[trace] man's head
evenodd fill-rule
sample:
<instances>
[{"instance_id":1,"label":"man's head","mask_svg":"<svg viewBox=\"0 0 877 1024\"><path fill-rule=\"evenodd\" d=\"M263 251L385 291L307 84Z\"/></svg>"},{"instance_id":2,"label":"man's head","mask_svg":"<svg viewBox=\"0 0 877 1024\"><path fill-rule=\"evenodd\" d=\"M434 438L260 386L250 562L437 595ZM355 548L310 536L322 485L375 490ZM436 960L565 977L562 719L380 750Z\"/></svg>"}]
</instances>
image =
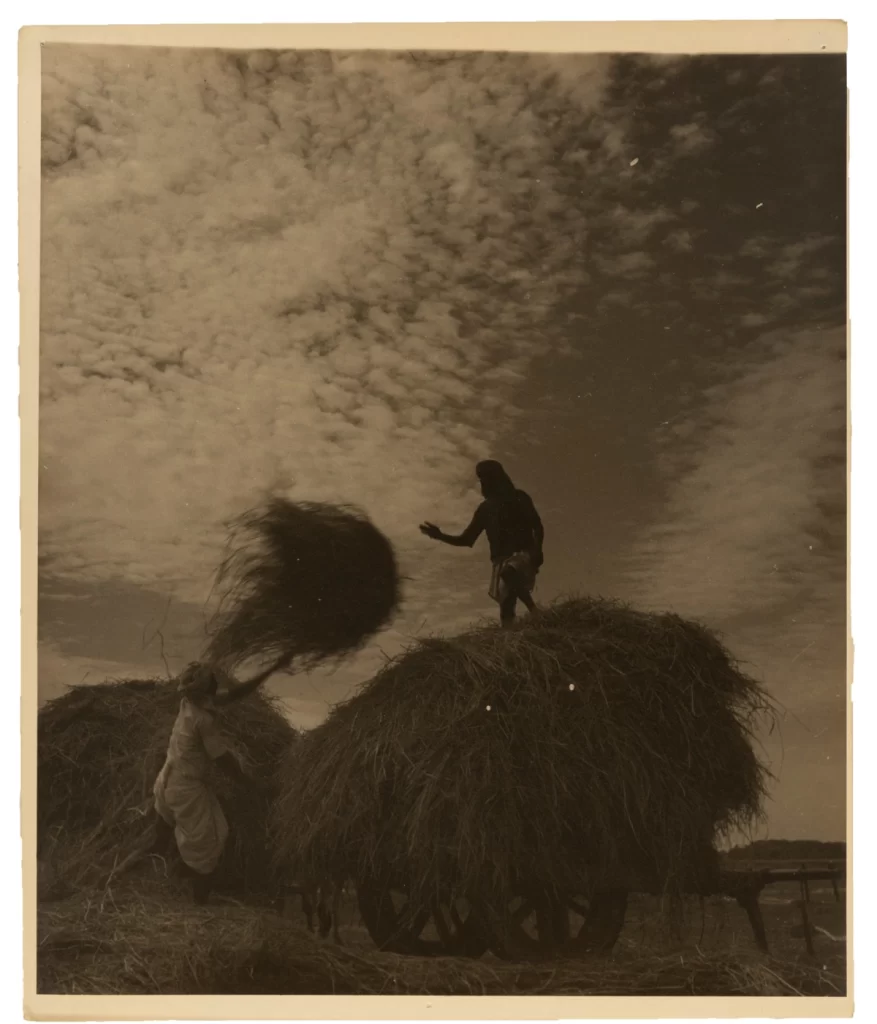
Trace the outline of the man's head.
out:
<instances>
[{"instance_id":1,"label":"man's head","mask_svg":"<svg viewBox=\"0 0 877 1024\"><path fill-rule=\"evenodd\" d=\"M213 700L219 688L219 675L209 664L198 662L191 662L179 677L178 689L184 697L199 705L209 705Z\"/></svg>"},{"instance_id":2,"label":"man's head","mask_svg":"<svg viewBox=\"0 0 877 1024\"><path fill-rule=\"evenodd\" d=\"M476 464L476 474L480 482L483 496L487 498L501 497L514 491L514 485L501 464L494 460L484 460Z\"/></svg>"}]
</instances>

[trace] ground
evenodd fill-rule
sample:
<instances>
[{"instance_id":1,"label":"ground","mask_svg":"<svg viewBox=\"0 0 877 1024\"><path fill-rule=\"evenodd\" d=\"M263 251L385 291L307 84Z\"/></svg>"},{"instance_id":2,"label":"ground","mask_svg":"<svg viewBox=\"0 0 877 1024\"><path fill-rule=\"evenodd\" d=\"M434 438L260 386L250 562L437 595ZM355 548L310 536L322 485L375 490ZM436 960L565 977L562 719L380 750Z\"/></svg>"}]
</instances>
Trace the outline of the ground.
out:
<instances>
[{"instance_id":1,"label":"ground","mask_svg":"<svg viewBox=\"0 0 877 1024\"><path fill-rule=\"evenodd\" d=\"M290 921L265 905L258 907L225 896L203 909L194 909L181 882L141 875L94 892L61 892L39 904L39 992L143 993L402 994L565 994L844 995L846 986L845 893L841 888L837 900L830 883L810 887L809 920L841 941L816 931L813 957L807 953L803 937L797 884L768 887L761 898L772 953L767 957L756 949L745 914L733 903L717 898L686 903L681 940L672 936L655 898L632 897L624 932L612 957L582 962L545 962L533 965L506 964L489 955L476 961L447 958L410 958L377 953L360 920L354 898L345 898L341 916L342 949L306 933L300 911Z\"/></svg>"}]
</instances>

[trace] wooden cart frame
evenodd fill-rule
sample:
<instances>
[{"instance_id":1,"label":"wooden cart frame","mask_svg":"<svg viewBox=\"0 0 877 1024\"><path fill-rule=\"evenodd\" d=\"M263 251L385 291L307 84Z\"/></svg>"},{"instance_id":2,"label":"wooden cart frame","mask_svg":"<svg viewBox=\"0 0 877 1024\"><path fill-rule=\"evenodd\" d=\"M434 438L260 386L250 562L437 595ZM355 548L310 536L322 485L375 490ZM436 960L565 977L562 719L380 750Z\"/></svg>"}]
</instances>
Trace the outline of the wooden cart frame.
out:
<instances>
[{"instance_id":1,"label":"wooden cart frame","mask_svg":"<svg viewBox=\"0 0 877 1024\"><path fill-rule=\"evenodd\" d=\"M560 894L537 890L513 894L500 905L483 899L459 900L435 896L427 901L411 902L402 888L368 879L356 885L360 913L372 939L380 949L407 955L433 955L479 957L489 950L499 957L511 960L547 957L578 957L611 952L623 930L630 890L618 889L600 891L587 899L576 893ZM757 946L764 952L769 952L768 938L760 903L760 895L768 885L796 882L801 886L800 908L808 952L813 953L813 933L807 908L810 881L832 881L836 900L840 900L839 883L845 879L845 864L824 867L780 867L721 869L710 884L693 888L688 894L702 897L721 896L731 898L746 912ZM534 921L536 937L524 931L524 922ZM425 938L423 933L431 921L436 938Z\"/></svg>"}]
</instances>

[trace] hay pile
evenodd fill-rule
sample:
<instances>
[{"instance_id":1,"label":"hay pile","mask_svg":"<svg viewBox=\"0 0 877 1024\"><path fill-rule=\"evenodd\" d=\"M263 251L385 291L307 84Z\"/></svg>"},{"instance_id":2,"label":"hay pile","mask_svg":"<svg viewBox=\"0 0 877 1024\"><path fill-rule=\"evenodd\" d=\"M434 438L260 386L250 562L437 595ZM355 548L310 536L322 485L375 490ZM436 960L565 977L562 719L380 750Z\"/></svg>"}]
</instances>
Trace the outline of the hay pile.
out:
<instances>
[{"instance_id":1,"label":"hay pile","mask_svg":"<svg viewBox=\"0 0 877 1024\"><path fill-rule=\"evenodd\" d=\"M313 936L276 915L240 905L194 907L168 884L141 885L78 893L64 902L41 906L38 912L37 989L40 994L193 994L386 995L409 994L452 995L484 994L599 995L837 995L843 993L843 979L806 965L740 955L697 954L660 956L629 952L588 962L559 962L522 967L490 961L403 957L320 944Z\"/></svg>"},{"instance_id":2,"label":"hay pile","mask_svg":"<svg viewBox=\"0 0 877 1024\"><path fill-rule=\"evenodd\" d=\"M41 708L38 718L38 856L51 862L55 872L68 884L78 884L89 878L103 877L149 833L153 783L163 763L180 699L175 683L156 681L119 682L73 688ZM270 883L270 861L265 832L271 791L263 796L237 786L217 771L216 786L232 830L221 870L224 884L235 889L260 890ZM269 787L275 782L276 768L298 735L271 699L257 693L218 712L221 730L247 772Z\"/></svg>"},{"instance_id":3,"label":"hay pile","mask_svg":"<svg viewBox=\"0 0 877 1024\"><path fill-rule=\"evenodd\" d=\"M389 622L399 603L399 579L393 546L364 514L352 508L313 503L293 503L278 497L240 517L231 527L228 552L217 573L219 608L213 619L207 657L233 668L250 658L289 658L304 666L351 653Z\"/></svg>"},{"instance_id":4,"label":"hay pile","mask_svg":"<svg viewBox=\"0 0 877 1024\"><path fill-rule=\"evenodd\" d=\"M305 736L288 760L275 817L277 854L294 870L344 874L399 885L425 899L448 894L507 897L531 885L584 894L611 885L654 891L680 891L718 866L711 849L718 832L744 827L760 815L766 773L750 742L757 717L772 710L762 689L738 669L719 641L705 628L672 615L643 614L603 600L568 600L511 629L479 628L457 638L425 641L391 663L355 697L334 709L326 723Z\"/></svg>"}]
</instances>

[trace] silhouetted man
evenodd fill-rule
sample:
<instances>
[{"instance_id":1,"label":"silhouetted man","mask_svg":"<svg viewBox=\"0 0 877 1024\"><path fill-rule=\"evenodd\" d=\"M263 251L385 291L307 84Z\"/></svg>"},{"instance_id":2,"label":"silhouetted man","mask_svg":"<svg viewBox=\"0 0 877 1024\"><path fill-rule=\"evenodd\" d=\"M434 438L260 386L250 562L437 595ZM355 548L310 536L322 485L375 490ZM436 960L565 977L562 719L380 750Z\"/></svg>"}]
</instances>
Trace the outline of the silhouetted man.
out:
<instances>
[{"instance_id":1,"label":"silhouetted man","mask_svg":"<svg viewBox=\"0 0 877 1024\"><path fill-rule=\"evenodd\" d=\"M434 524L425 521L420 527L421 532L432 539L454 546L471 548L483 531L487 535L493 567L489 595L500 605L500 617L503 627L508 628L514 622L517 599L521 600L532 614L535 609L532 593L538 571L543 562L544 527L529 494L516 488L499 462L489 460L477 463L476 470L484 500L476 511L469 526L458 536L445 534Z\"/></svg>"}]
</instances>

